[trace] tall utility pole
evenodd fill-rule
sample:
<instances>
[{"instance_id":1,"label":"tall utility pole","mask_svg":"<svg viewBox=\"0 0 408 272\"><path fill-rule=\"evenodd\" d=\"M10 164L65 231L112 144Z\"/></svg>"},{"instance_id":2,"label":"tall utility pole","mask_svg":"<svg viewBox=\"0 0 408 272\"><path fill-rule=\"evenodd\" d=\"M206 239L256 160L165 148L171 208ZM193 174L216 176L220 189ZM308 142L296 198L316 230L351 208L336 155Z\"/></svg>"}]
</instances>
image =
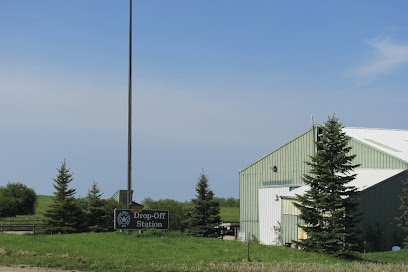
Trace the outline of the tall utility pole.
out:
<instances>
[{"instance_id":1,"label":"tall utility pole","mask_svg":"<svg viewBox=\"0 0 408 272\"><path fill-rule=\"evenodd\" d=\"M128 172L127 181L128 185L127 192L127 208L130 209L132 200L132 167L131 169L132 163L132 150L131 146L132 136L132 0L130 0L129 23L129 60L128 91L129 95L128 98Z\"/></svg>"}]
</instances>

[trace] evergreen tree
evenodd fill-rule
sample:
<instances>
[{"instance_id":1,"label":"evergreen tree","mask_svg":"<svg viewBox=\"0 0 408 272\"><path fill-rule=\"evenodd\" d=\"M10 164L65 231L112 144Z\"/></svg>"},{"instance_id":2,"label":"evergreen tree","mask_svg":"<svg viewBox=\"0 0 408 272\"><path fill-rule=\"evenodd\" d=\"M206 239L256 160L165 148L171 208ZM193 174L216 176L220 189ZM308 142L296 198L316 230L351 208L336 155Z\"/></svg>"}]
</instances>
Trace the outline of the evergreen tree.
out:
<instances>
[{"instance_id":1,"label":"evergreen tree","mask_svg":"<svg viewBox=\"0 0 408 272\"><path fill-rule=\"evenodd\" d=\"M110 213L107 213L105 206L107 202L101 198L102 194L95 181L92 186L91 190L88 190L88 193L85 199L85 212L87 220L88 228L89 231L98 232L108 231L109 228L112 223L113 217L109 218Z\"/></svg>"},{"instance_id":2,"label":"evergreen tree","mask_svg":"<svg viewBox=\"0 0 408 272\"><path fill-rule=\"evenodd\" d=\"M188 235L204 237L220 237L219 225L221 221L219 213L220 209L219 203L214 199L214 193L209 188L207 176L202 172L196 186L197 198L192 200L192 206L188 213L187 218L187 224L188 226L186 232Z\"/></svg>"},{"instance_id":3,"label":"evergreen tree","mask_svg":"<svg viewBox=\"0 0 408 272\"><path fill-rule=\"evenodd\" d=\"M400 197L401 201L401 205L400 208L402 212L402 215L396 219L400 222L399 223L398 226L402 227L407 233L408 231L408 180L404 180L406 181L403 181L403 193ZM408 249L408 235L406 238L405 236L404 243L405 245Z\"/></svg>"},{"instance_id":4,"label":"evergreen tree","mask_svg":"<svg viewBox=\"0 0 408 272\"><path fill-rule=\"evenodd\" d=\"M355 200L356 188L347 184L356 178L356 174L352 174L353 170L360 165L352 164L356 155L350 155L351 148L348 144L350 139L342 130L342 126L334 116L326 122L322 128L323 135L316 143L317 151L311 158L311 162L305 162L312 167L310 173L303 176L303 180L310 188L303 196L297 195L298 203L294 204L300 211L299 218L304 222L298 226L307 232L307 239L296 242L305 250L325 252L331 254L344 257L352 257L359 246L359 241L357 237L357 233L354 228L360 219L359 214L356 213L357 207Z\"/></svg>"},{"instance_id":5,"label":"evergreen tree","mask_svg":"<svg viewBox=\"0 0 408 272\"><path fill-rule=\"evenodd\" d=\"M54 180L55 184L53 184L55 189L53 201L49 209L44 213L45 221L45 227L43 228L43 232L52 234L65 233L75 233L85 231L85 220L84 213L77 203L77 202L74 196L76 189L68 188L69 183L73 180L72 176L69 172L64 159L60 169L58 169L58 175Z\"/></svg>"}]
</instances>

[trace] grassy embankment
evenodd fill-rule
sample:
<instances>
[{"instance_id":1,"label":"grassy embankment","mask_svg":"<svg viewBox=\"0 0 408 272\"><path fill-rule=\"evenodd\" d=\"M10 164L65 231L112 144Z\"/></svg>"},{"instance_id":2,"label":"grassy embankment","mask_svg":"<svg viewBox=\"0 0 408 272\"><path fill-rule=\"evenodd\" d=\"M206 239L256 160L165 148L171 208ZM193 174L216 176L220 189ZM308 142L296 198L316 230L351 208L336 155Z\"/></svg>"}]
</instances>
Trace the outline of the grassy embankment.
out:
<instances>
[{"instance_id":1,"label":"grassy embankment","mask_svg":"<svg viewBox=\"0 0 408 272\"><path fill-rule=\"evenodd\" d=\"M37 218L40 220L42 219L43 215L43 214L49 207L52 202L52 196L40 195L38 195L38 203L36 209L36 213L33 215L19 215L15 218L17 219L34 220Z\"/></svg>"},{"instance_id":2,"label":"grassy embankment","mask_svg":"<svg viewBox=\"0 0 408 272\"><path fill-rule=\"evenodd\" d=\"M240 221L239 208L235 207L221 207L220 212L221 219L224 221Z\"/></svg>"}]
</instances>

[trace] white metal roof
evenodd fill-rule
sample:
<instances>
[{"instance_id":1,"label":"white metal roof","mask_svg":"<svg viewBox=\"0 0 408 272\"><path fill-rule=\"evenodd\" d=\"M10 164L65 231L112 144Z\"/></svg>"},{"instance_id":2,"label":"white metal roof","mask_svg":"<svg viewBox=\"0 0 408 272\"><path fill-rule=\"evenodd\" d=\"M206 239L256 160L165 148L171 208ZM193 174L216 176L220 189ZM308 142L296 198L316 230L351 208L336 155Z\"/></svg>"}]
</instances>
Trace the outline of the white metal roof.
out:
<instances>
[{"instance_id":1,"label":"white metal roof","mask_svg":"<svg viewBox=\"0 0 408 272\"><path fill-rule=\"evenodd\" d=\"M408 130L377 129L371 128L352 128L347 127L342 129L347 135L352 137L360 141L376 148L403 160L408 162Z\"/></svg>"},{"instance_id":2,"label":"white metal roof","mask_svg":"<svg viewBox=\"0 0 408 272\"><path fill-rule=\"evenodd\" d=\"M357 191L362 191L381 182L394 176L400 173L406 169L357 169L353 172L357 174L356 179L355 179L349 183L349 186L354 186L359 190ZM282 195L281 197L293 198L297 195L304 195L305 192L311 188L307 185L305 185L289 192L289 193Z\"/></svg>"}]
</instances>

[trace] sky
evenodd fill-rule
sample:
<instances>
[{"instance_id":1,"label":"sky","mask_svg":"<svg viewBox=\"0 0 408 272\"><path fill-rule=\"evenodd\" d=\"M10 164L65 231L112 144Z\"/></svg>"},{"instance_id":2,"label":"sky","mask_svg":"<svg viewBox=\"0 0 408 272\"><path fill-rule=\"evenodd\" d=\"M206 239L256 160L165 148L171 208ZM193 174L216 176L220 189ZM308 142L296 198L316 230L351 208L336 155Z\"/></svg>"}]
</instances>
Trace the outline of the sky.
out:
<instances>
[{"instance_id":1,"label":"sky","mask_svg":"<svg viewBox=\"0 0 408 272\"><path fill-rule=\"evenodd\" d=\"M344 126L398 129L408 129L408 99L406 93L408 82L408 1L283 1L265 0L249 1L133 0L133 51L132 179L135 201L140 202L147 197L157 200L167 198L183 201L195 198L195 186L202 170L207 175L210 188L217 197L239 197L239 170L312 127L311 114L315 123L322 124L334 114ZM127 150L129 1L121 0L0 0L0 187L12 182L21 182L42 195L53 195L53 180L64 159L74 178L70 185L77 190L76 197L84 197L95 181L107 199L118 190L127 188Z\"/></svg>"}]
</instances>

